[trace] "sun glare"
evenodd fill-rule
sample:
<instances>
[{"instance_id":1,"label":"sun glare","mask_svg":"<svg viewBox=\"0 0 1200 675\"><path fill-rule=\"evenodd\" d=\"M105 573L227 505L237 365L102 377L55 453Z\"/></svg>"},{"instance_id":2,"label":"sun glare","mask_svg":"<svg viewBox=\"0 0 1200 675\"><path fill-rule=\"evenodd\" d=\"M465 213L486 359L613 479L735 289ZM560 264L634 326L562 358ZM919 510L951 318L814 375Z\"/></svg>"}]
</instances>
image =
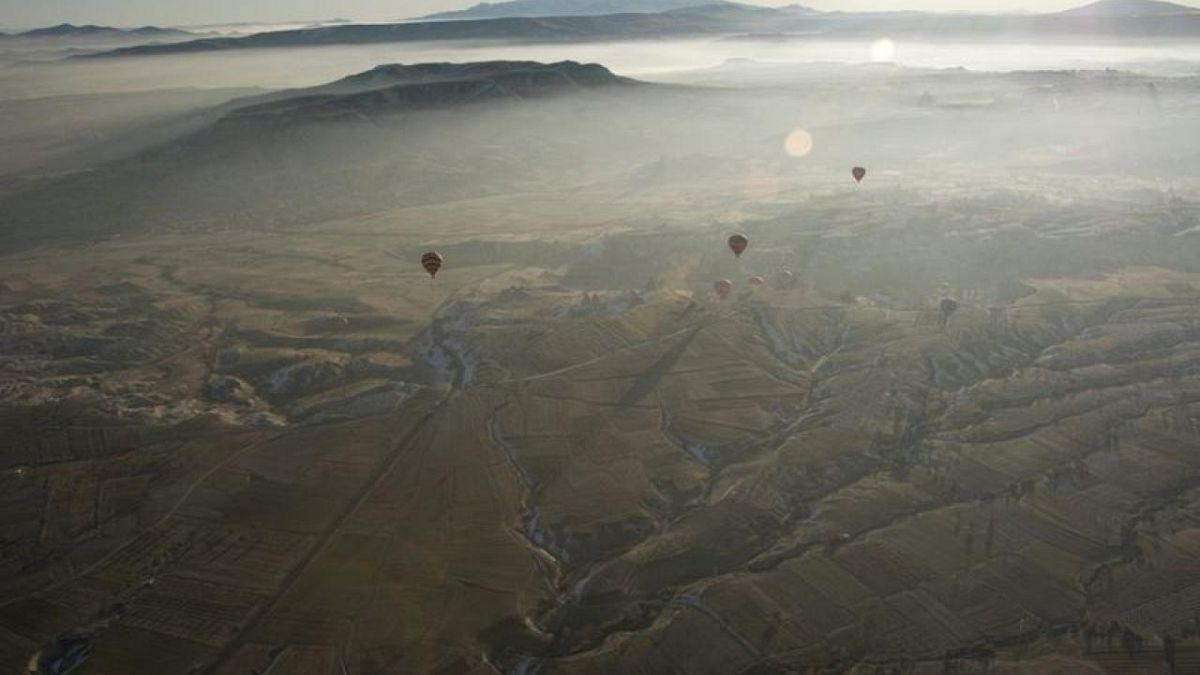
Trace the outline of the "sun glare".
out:
<instances>
[{"instance_id":1,"label":"sun glare","mask_svg":"<svg viewBox=\"0 0 1200 675\"><path fill-rule=\"evenodd\" d=\"M813 138L811 134L802 128L798 128L789 133L785 142L785 151L789 156L799 158L808 156L813 148Z\"/></svg>"},{"instance_id":2,"label":"sun glare","mask_svg":"<svg viewBox=\"0 0 1200 675\"><path fill-rule=\"evenodd\" d=\"M878 63L886 63L895 61L896 46L892 39L884 38L874 42L871 46L870 51L870 61Z\"/></svg>"}]
</instances>

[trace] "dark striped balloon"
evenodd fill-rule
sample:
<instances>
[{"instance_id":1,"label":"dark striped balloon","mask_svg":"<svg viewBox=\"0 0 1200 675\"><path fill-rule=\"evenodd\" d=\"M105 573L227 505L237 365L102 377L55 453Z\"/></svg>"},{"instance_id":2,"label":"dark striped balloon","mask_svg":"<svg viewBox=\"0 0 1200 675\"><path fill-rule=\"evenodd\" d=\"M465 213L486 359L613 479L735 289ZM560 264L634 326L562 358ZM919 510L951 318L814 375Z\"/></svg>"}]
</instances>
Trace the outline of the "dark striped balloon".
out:
<instances>
[{"instance_id":1,"label":"dark striped balloon","mask_svg":"<svg viewBox=\"0 0 1200 675\"><path fill-rule=\"evenodd\" d=\"M728 246L737 257L740 257L747 247L749 242L748 238L742 234L734 234L728 238Z\"/></svg>"},{"instance_id":2,"label":"dark striped balloon","mask_svg":"<svg viewBox=\"0 0 1200 675\"><path fill-rule=\"evenodd\" d=\"M867 172L864 167L854 167L852 170L852 174L856 182L861 182L865 176Z\"/></svg>"},{"instance_id":3,"label":"dark striped balloon","mask_svg":"<svg viewBox=\"0 0 1200 675\"><path fill-rule=\"evenodd\" d=\"M428 252L423 255L421 259L421 264L430 276L434 279L442 266L444 261L443 256L436 252Z\"/></svg>"},{"instance_id":4,"label":"dark striped balloon","mask_svg":"<svg viewBox=\"0 0 1200 675\"><path fill-rule=\"evenodd\" d=\"M714 291L721 300L725 300L729 295L733 289L733 283L729 280L725 279L715 280L713 285Z\"/></svg>"},{"instance_id":5,"label":"dark striped balloon","mask_svg":"<svg viewBox=\"0 0 1200 675\"><path fill-rule=\"evenodd\" d=\"M958 308L958 303L955 299L947 297L942 299L940 303L939 308L943 317L949 318Z\"/></svg>"}]
</instances>

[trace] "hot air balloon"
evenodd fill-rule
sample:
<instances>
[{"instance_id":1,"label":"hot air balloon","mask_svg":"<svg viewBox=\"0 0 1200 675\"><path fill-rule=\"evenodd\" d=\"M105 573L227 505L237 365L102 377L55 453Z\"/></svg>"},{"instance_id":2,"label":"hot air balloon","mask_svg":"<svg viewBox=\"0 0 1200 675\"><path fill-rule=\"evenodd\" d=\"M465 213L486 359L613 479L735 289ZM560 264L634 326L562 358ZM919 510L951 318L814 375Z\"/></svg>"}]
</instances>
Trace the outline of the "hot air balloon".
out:
<instances>
[{"instance_id":1,"label":"hot air balloon","mask_svg":"<svg viewBox=\"0 0 1200 675\"><path fill-rule=\"evenodd\" d=\"M958 307L958 303L955 299L948 297L942 299L939 305L941 316L941 324L945 326Z\"/></svg>"},{"instance_id":2,"label":"hot air balloon","mask_svg":"<svg viewBox=\"0 0 1200 675\"><path fill-rule=\"evenodd\" d=\"M752 276L748 281L749 286L761 286L765 284L765 279L761 276Z\"/></svg>"},{"instance_id":3,"label":"hot air balloon","mask_svg":"<svg viewBox=\"0 0 1200 675\"><path fill-rule=\"evenodd\" d=\"M713 288L717 295L721 300L725 300L733 290L733 283L727 279L721 279L713 282Z\"/></svg>"},{"instance_id":4,"label":"hot air balloon","mask_svg":"<svg viewBox=\"0 0 1200 675\"><path fill-rule=\"evenodd\" d=\"M421 259L421 263L424 268L431 277L431 279L436 277L444 262L442 255L436 252L426 252Z\"/></svg>"},{"instance_id":5,"label":"hot air balloon","mask_svg":"<svg viewBox=\"0 0 1200 675\"><path fill-rule=\"evenodd\" d=\"M852 170L852 174L855 180L860 183L863 179L868 171L863 167L854 167Z\"/></svg>"},{"instance_id":6,"label":"hot air balloon","mask_svg":"<svg viewBox=\"0 0 1200 675\"><path fill-rule=\"evenodd\" d=\"M737 257L740 257L747 247L749 242L748 238L744 235L740 234L734 234L728 238L728 246Z\"/></svg>"}]
</instances>

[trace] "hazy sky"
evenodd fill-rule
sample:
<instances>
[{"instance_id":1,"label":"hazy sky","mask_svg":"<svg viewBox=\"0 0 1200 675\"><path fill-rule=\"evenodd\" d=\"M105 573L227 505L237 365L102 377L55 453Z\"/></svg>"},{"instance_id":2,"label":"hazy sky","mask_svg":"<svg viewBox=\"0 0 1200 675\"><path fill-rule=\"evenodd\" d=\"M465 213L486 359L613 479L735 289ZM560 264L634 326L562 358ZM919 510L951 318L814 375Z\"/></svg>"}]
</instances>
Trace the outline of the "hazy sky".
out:
<instances>
[{"instance_id":1,"label":"hazy sky","mask_svg":"<svg viewBox=\"0 0 1200 675\"><path fill-rule=\"evenodd\" d=\"M338 17L361 20L391 20L410 17L441 10L462 8L475 4L478 0L0 0L0 26L17 27L39 26L64 22L105 24L128 26L150 24L167 25L328 19ZM811 0L799 3L823 9L920 9L944 11L992 11L1013 10L1052 11L1086 3L1089 0ZM756 0L755 4L776 5L792 4L795 0ZM1196 0L1185 0L1185 4L1196 4Z\"/></svg>"}]
</instances>

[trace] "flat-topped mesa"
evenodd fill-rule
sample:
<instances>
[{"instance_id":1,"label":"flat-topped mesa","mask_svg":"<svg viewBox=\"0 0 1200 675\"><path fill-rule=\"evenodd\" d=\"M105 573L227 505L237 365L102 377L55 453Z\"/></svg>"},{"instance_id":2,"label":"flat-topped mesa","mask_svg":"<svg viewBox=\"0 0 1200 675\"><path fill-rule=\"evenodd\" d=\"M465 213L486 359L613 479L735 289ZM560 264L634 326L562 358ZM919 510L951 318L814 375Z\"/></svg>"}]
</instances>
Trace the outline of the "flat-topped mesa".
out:
<instances>
[{"instance_id":1,"label":"flat-topped mesa","mask_svg":"<svg viewBox=\"0 0 1200 675\"><path fill-rule=\"evenodd\" d=\"M364 89L425 82L476 80L528 76L553 78L558 75L565 82L573 82L582 86L591 86L632 82L628 79L619 77L600 64L583 64L573 61L563 61L550 64L532 61L488 61L484 62L458 63L389 64L381 65L368 71L347 77L324 86L332 88L353 88Z\"/></svg>"},{"instance_id":2,"label":"flat-topped mesa","mask_svg":"<svg viewBox=\"0 0 1200 675\"><path fill-rule=\"evenodd\" d=\"M637 85L637 81L617 76L603 66L566 61L550 64L522 61L492 61L465 64L443 63L385 65L317 87L284 91L234 102L219 123L298 122L336 121L410 111L450 107L492 101L540 98L602 88Z\"/></svg>"}]
</instances>

